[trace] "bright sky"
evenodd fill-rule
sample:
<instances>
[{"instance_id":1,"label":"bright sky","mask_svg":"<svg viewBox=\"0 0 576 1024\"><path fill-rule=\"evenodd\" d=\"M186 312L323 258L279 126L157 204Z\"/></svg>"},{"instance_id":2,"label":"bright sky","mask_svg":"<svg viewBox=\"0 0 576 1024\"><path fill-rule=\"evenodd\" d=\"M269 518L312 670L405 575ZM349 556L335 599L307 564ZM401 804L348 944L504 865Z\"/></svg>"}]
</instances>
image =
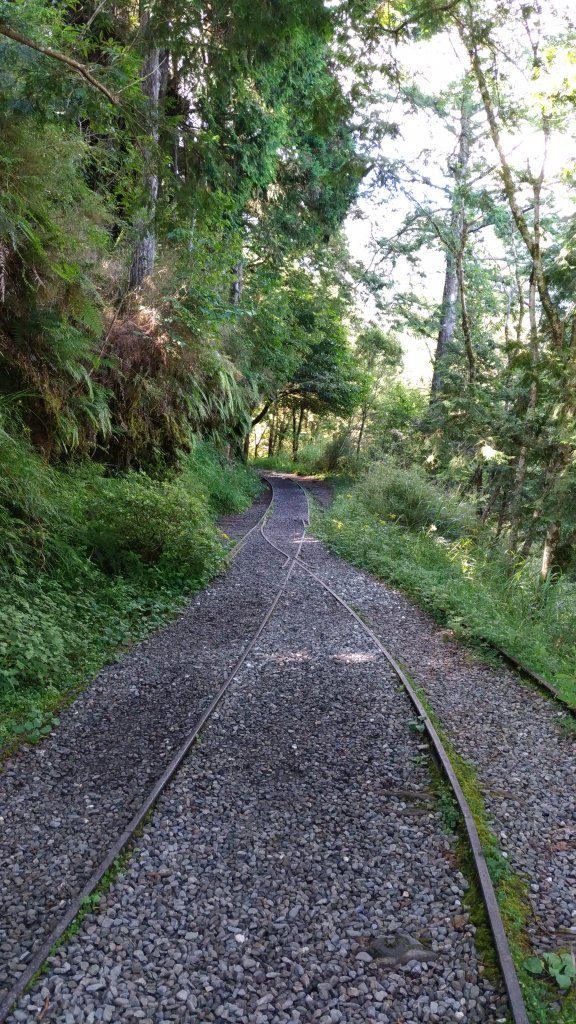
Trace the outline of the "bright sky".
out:
<instances>
[{"instance_id":1,"label":"bright sky","mask_svg":"<svg viewBox=\"0 0 576 1024\"><path fill-rule=\"evenodd\" d=\"M442 205L442 186L448 158L454 149L456 139L436 116L422 112L412 113L398 106L381 111L387 121L396 119L401 126L398 140L385 139L381 155L389 159L401 159L429 180L430 185L415 184L411 195L419 201L431 200L435 204ZM396 49L397 57L424 92L437 93L461 78L468 65L458 40L445 33L425 42L404 44ZM349 217L346 227L352 255L375 270L373 239L392 235L412 207L410 199L405 195L381 189L360 199L359 210L364 219ZM404 261L399 262L394 273L393 291L416 291L432 303L440 303L444 277L444 258L441 251L423 252L418 274ZM508 80L520 96L534 103L539 102L538 91L553 94L576 86L576 59L573 53L564 52L552 63L539 86L522 76L517 66L506 65ZM560 178L569 163L575 168L576 144L573 133L565 130L554 134L549 145L547 163L556 208L567 214L574 213L574 201ZM423 339L405 334L401 339L404 349L404 377L410 384L427 386L431 377L430 348ZM515 166L525 166L530 159L538 169L542 151L542 137L526 128L513 137L505 138L506 146ZM553 4L547 4L544 19L547 32L565 28L573 18L574 0L560 0ZM524 43L517 33L516 38L503 41L506 49L512 52ZM385 317L374 308L363 309L365 318L377 318L386 327ZM488 248L497 256L498 250L494 237L487 239ZM486 151L490 162L496 158L489 142Z\"/></svg>"},{"instance_id":2,"label":"bright sky","mask_svg":"<svg viewBox=\"0 0 576 1024\"><path fill-rule=\"evenodd\" d=\"M398 140L385 140L385 156L390 159L400 158L426 172L432 181L442 182L442 170L454 145L454 137L446 130L440 132L437 119L432 123L430 117L422 113L410 113L407 117L399 105L392 113L402 126ZM373 241L398 229L412 205L404 195L392 195L384 188L362 199L358 204L362 219L352 216L347 219L346 230L352 255L368 266L373 266L374 254ZM398 54L408 71L414 75L422 89L430 92L445 88L462 73L462 65L448 37L443 36L428 42L399 47ZM442 252L423 253L422 266L425 277L416 277L405 261L396 266L394 288L399 291L414 290L435 302L440 302L443 287L444 261ZM431 378L430 349L423 339L407 334L401 337L404 350L404 379L413 386L428 385ZM378 311L373 306L364 316L378 318ZM423 154L424 150L430 151L430 160ZM391 120L391 111L386 111L386 119ZM383 327L386 321L380 316Z\"/></svg>"}]
</instances>

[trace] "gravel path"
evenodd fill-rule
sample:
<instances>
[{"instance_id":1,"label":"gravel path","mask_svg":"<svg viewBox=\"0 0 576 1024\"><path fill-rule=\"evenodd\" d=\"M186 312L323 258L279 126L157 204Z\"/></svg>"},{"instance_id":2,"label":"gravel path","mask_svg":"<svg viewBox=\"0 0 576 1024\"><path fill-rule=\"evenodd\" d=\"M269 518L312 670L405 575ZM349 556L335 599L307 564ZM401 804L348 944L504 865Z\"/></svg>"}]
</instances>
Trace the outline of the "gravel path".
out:
<instances>
[{"instance_id":1,"label":"gravel path","mask_svg":"<svg viewBox=\"0 0 576 1024\"><path fill-rule=\"evenodd\" d=\"M529 885L533 916L529 926L535 949L576 948L576 740L561 729L563 713L534 689L506 670L496 670L474 660L466 648L448 639L442 628L403 595L330 554L316 538L308 537L301 555L316 572L365 615L379 638L422 686L458 752L475 767L502 851Z\"/></svg>"},{"instance_id":2,"label":"gravel path","mask_svg":"<svg viewBox=\"0 0 576 1024\"><path fill-rule=\"evenodd\" d=\"M409 727L412 711L393 674L363 630L299 568L295 570L270 622L197 746L156 808L125 873L104 896L99 908L51 961L50 972L12 1015L9 1022L57 1021L63 1024L138 1021L149 1024L224 1021L264 1024L285 1022L412 1024L422 1021L494 1024L505 1015L503 996L484 978L474 944L474 931L463 903L467 882L454 865L454 840L445 835L431 790L427 748ZM294 552L305 511L293 485L281 484L268 531L276 542Z\"/></svg>"},{"instance_id":3,"label":"gravel path","mask_svg":"<svg viewBox=\"0 0 576 1024\"><path fill-rule=\"evenodd\" d=\"M178 619L115 663L103 669L89 689L61 714L61 725L44 743L23 749L4 766L0 779L0 992L8 988L22 970L28 958L103 857L112 839L122 832L149 789L223 681L270 604L282 578L282 557L273 553L256 531L235 559L228 574L193 599ZM250 515L256 521L264 509L260 507Z\"/></svg>"},{"instance_id":4,"label":"gravel path","mask_svg":"<svg viewBox=\"0 0 576 1024\"><path fill-rule=\"evenodd\" d=\"M262 491L256 498L253 504L243 512L239 514L220 516L218 520L218 527L233 541L238 542L256 525L269 506L271 495L270 485L265 484Z\"/></svg>"}]
</instances>

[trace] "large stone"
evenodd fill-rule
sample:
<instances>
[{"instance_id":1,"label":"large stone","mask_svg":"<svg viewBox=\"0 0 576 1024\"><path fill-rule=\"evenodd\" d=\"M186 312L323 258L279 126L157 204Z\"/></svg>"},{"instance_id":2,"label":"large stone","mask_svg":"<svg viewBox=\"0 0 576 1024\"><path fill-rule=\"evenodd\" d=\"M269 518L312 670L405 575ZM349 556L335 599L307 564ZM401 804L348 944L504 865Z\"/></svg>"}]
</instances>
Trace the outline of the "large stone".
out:
<instances>
[{"instance_id":1,"label":"large stone","mask_svg":"<svg viewBox=\"0 0 576 1024\"><path fill-rule=\"evenodd\" d=\"M434 959L434 954L417 939L407 933L398 932L391 935L381 935L374 938L369 947L369 952L382 963L388 966L395 966L407 963L412 960L418 960L422 961Z\"/></svg>"}]
</instances>

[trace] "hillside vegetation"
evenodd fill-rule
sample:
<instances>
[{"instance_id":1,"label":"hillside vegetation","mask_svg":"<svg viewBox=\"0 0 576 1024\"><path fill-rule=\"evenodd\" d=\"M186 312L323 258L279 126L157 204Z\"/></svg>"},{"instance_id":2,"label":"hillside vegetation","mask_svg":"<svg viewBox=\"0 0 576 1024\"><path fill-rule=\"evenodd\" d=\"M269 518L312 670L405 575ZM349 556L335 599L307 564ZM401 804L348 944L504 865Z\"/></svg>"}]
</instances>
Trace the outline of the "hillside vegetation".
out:
<instances>
[{"instance_id":1,"label":"hillside vegetation","mask_svg":"<svg viewBox=\"0 0 576 1024\"><path fill-rule=\"evenodd\" d=\"M186 596L197 590L225 566L225 542L215 523L218 513L237 512L250 503L260 484L244 467L227 465L212 447L200 443L182 462L179 472L159 481L139 471L111 477L98 464L50 469L30 447L3 434L0 440L4 469L0 490L3 511L0 580L4 600L0 608L0 741L16 734L34 738L51 727L53 711L113 655L157 628L180 608Z\"/></svg>"}]
</instances>

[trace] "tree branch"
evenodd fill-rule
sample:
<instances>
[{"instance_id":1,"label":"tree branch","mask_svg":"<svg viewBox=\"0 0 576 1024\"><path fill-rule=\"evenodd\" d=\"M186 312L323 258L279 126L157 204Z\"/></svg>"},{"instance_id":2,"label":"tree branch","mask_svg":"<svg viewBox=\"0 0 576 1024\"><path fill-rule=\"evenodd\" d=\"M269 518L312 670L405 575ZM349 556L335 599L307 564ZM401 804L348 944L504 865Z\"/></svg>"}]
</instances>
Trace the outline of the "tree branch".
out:
<instances>
[{"instance_id":1,"label":"tree branch","mask_svg":"<svg viewBox=\"0 0 576 1024\"><path fill-rule=\"evenodd\" d=\"M409 15L394 27L390 26L381 25L382 31L387 35L391 36L397 40L403 31L413 25L418 23L424 15L424 12L416 13ZM426 13L433 15L452 12L459 4L461 0L450 0L447 3L434 6Z\"/></svg>"},{"instance_id":2,"label":"tree branch","mask_svg":"<svg viewBox=\"0 0 576 1024\"><path fill-rule=\"evenodd\" d=\"M276 399L271 399L266 402L262 410L256 416L251 422L251 426L252 428L258 424L266 415Z\"/></svg>"},{"instance_id":3,"label":"tree branch","mask_svg":"<svg viewBox=\"0 0 576 1024\"><path fill-rule=\"evenodd\" d=\"M467 37L464 31L460 28L460 36L469 56L472 68L476 78L486 114L491 137L499 158L501 174L504 190L515 224L533 262L538 290L543 309L551 329L556 347L562 347L563 326L552 299L543 266L538 237L530 228L528 222L519 202L511 168L504 150L500 131L486 76L482 67L477 46L474 40ZM547 137L548 127L545 123L544 128L545 140Z\"/></svg>"},{"instance_id":4,"label":"tree branch","mask_svg":"<svg viewBox=\"0 0 576 1024\"><path fill-rule=\"evenodd\" d=\"M22 45L26 46L68 66L78 73L91 85L105 95L110 102L117 107L121 104L119 98L97 79L91 73L86 66L65 54L36 42L28 38L6 24L0 21L0 34L5 36Z\"/></svg>"}]
</instances>

